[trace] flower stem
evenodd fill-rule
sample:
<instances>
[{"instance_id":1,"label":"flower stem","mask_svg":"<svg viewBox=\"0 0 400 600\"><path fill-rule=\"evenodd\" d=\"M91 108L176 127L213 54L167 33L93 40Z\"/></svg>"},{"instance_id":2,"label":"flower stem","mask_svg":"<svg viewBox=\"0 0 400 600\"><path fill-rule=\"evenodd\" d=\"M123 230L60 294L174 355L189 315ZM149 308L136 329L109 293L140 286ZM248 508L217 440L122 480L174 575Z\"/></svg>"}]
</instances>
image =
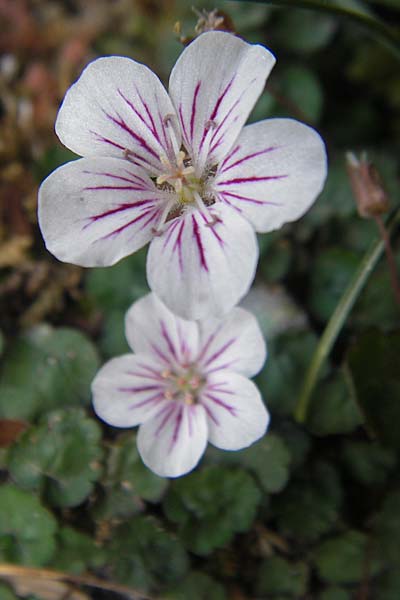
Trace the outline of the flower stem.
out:
<instances>
[{"instance_id":1,"label":"flower stem","mask_svg":"<svg viewBox=\"0 0 400 600\"><path fill-rule=\"evenodd\" d=\"M338 303L320 339L311 361L309 368L305 376L297 405L294 414L295 418L299 423L303 423L306 419L308 408L320 371L336 340L353 306L369 277L382 255L385 248L385 242L380 238L374 240L361 261L357 270ZM388 237L393 232L400 220L400 209L397 209L388 222L386 230Z\"/></svg>"},{"instance_id":2,"label":"flower stem","mask_svg":"<svg viewBox=\"0 0 400 600\"><path fill-rule=\"evenodd\" d=\"M333 4L324 0L251 0L262 4L284 6L302 9L307 9L331 14L335 16L342 17L349 19L363 27L378 39L400 60L400 36L396 30L388 25L384 22L366 13L362 13L354 10ZM250 0L240 0L245 2Z\"/></svg>"},{"instance_id":3,"label":"flower stem","mask_svg":"<svg viewBox=\"0 0 400 600\"><path fill-rule=\"evenodd\" d=\"M377 224L380 234L385 246L386 255L390 276L391 284L396 301L400 308L400 285L397 271L397 267L396 262L393 251L391 245L389 236L386 228L381 216L377 214L374 218Z\"/></svg>"}]
</instances>

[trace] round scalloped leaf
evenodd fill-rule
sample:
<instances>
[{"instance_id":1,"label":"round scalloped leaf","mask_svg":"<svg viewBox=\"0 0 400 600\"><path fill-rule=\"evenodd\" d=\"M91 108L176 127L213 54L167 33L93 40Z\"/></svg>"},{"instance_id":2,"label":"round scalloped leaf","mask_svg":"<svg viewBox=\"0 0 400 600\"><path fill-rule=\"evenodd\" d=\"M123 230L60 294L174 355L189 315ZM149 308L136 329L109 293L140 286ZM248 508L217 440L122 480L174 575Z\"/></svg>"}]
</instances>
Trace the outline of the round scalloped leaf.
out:
<instances>
[{"instance_id":1,"label":"round scalloped leaf","mask_svg":"<svg viewBox=\"0 0 400 600\"><path fill-rule=\"evenodd\" d=\"M67 328L56 329L46 325L39 325L17 339L5 354L0 376L0 416L7 418L31 419L48 410L55 407L87 404L90 399L90 384L100 364L97 350L91 341L79 331Z\"/></svg>"},{"instance_id":2,"label":"round scalloped leaf","mask_svg":"<svg viewBox=\"0 0 400 600\"><path fill-rule=\"evenodd\" d=\"M101 471L99 462L102 457L102 451L100 447L101 431L96 421L87 417L83 409L72 409L68 411L54 411L43 417L37 426L33 426L23 434L10 450L9 455L8 468L14 480L23 487L30 489L43 489L51 502L58 506L75 506L81 503L89 494Z\"/></svg>"},{"instance_id":3,"label":"round scalloped leaf","mask_svg":"<svg viewBox=\"0 0 400 600\"><path fill-rule=\"evenodd\" d=\"M365 534L355 530L350 530L345 533L324 541L314 548L313 555L315 565L321 579L330 583L339 584L346 584L360 581L364 575L368 549L368 538ZM372 561L370 568L371 576L379 572L380 566L378 562Z\"/></svg>"},{"instance_id":4,"label":"round scalloped leaf","mask_svg":"<svg viewBox=\"0 0 400 600\"><path fill-rule=\"evenodd\" d=\"M377 442L355 441L348 441L344 443L342 452L343 460L351 475L352 479L359 482L364 485L373 485L376 487L385 483L396 467L396 457L393 451L382 447Z\"/></svg>"},{"instance_id":5,"label":"round scalloped leaf","mask_svg":"<svg viewBox=\"0 0 400 600\"><path fill-rule=\"evenodd\" d=\"M142 508L143 501L158 502L163 495L168 485L168 480L152 473L143 463L139 455L136 444L136 433L130 432L120 436L116 442L109 449L104 475L101 482L105 490L104 498L95 510L95 519L106 519L127 517L136 513Z\"/></svg>"},{"instance_id":6,"label":"round scalloped leaf","mask_svg":"<svg viewBox=\"0 0 400 600\"><path fill-rule=\"evenodd\" d=\"M241 465L252 471L265 492L270 493L276 493L281 491L285 486L289 478L289 467L291 459L289 450L281 437L274 433L270 433L248 448L239 451L222 453L218 450L211 447L207 450L207 459L211 461L229 465Z\"/></svg>"},{"instance_id":7,"label":"round scalloped leaf","mask_svg":"<svg viewBox=\"0 0 400 600\"><path fill-rule=\"evenodd\" d=\"M114 536L109 548L108 565L112 578L125 584L146 591L157 589L170 585L182 579L188 568L188 561L186 553L179 539L162 529L155 519L141 516L137 516L114 531Z\"/></svg>"},{"instance_id":8,"label":"round scalloped leaf","mask_svg":"<svg viewBox=\"0 0 400 600\"><path fill-rule=\"evenodd\" d=\"M69 573L80 574L89 569L95 569L104 565L107 559L106 555L104 550L97 546L93 539L86 535L70 527L63 527L59 532L57 536L57 548L54 556L51 562L51 566L56 569Z\"/></svg>"},{"instance_id":9,"label":"round scalloped leaf","mask_svg":"<svg viewBox=\"0 0 400 600\"><path fill-rule=\"evenodd\" d=\"M257 587L258 594L282 594L297 598L302 597L307 591L309 572L308 566L302 562L293 563L279 556L272 556L264 560L261 565L258 578Z\"/></svg>"},{"instance_id":10,"label":"round scalloped leaf","mask_svg":"<svg viewBox=\"0 0 400 600\"><path fill-rule=\"evenodd\" d=\"M0 487L0 561L35 566L40 566L48 563L55 549L54 535L56 528L56 521L52 514L42 506L37 498L13 485L9 484Z\"/></svg>"},{"instance_id":11,"label":"round scalloped leaf","mask_svg":"<svg viewBox=\"0 0 400 600\"><path fill-rule=\"evenodd\" d=\"M400 548L399 544L400 534L400 491L396 491L387 495L379 512L375 518L373 527L379 552L379 554L392 562L394 566L400 564Z\"/></svg>"},{"instance_id":12,"label":"round scalloped leaf","mask_svg":"<svg viewBox=\"0 0 400 600\"><path fill-rule=\"evenodd\" d=\"M400 404L396 399L400 398L400 371L399 367L400 345L400 333L386 334L376 330L372 330L362 335L349 352L348 361L356 395L359 404L371 429L385 446L400 451L400 438L398 430L398 424L400 420Z\"/></svg>"},{"instance_id":13,"label":"round scalloped leaf","mask_svg":"<svg viewBox=\"0 0 400 600\"><path fill-rule=\"evenodd\" d=\"M167 600L226 600L227 596L222 585L209 576L203 573L194 571L194 572L189 573L185 579L172 589L167 592L163 597Z\"/></svg>"},{"instance_id":14,"label":"round scalloped leaf","mask_svg":"<svg viewBox=\"0 0 400 600\"><path fill-rule=\"evenodd\" d=\"M330 464L321 462L308 468L309 477L298 481L294 480L276 500L274 507L279 531L285 535L289 535L295 539L310 542L316 541L322 535L330 531L339 519L339 511L342 500L342 490L340 481L336 471Z\"/></svg>"},{"instance_id":15,"label":"round scalloped leaf","mask_svg":"<svg viewBox=\"0 0 400 600\"><path fill-rule=\"evenodd\" d=\"M189 550L201 555L205 555L229 542L237 532L243 532L249 529L255 517L257 509L261 499L261 493L251 476L243 470L238 469L210 466L172 483L163 504L164 510L169 519L179 524L179 536Z\"/></svg>"},{"instance_id":16,"label":"round scalloped leaf","mask_svg":"<svg viewBox=\"0 0 400 600\"><path fill-rule=\"evenodd\" d=\"M362 424L363 418L358 405L355 400L351 385L343 373L338 372L335 377L319 384L313 394L310 408L308 412L307 425L311 432L316 435L321 436L349 433Z\"/></svg>"}]
</instances>

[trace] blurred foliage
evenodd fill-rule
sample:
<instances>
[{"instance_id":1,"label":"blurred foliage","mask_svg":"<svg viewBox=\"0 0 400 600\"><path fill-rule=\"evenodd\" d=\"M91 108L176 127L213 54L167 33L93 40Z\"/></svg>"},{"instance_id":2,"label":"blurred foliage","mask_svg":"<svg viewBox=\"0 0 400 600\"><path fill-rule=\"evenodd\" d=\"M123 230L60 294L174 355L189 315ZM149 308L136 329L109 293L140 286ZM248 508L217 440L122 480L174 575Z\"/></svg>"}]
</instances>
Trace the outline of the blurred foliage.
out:
<instances>
[{"instance_id":1,"label":"blurred foliage","mask_svg":"<svg viewBox=\"0 0 400 600\"><path fill-rule=\"evenodd\" d=\"M171 600L223 600L230 598L349 600L356 598L399 600L400 496L398 485L400 438L399 317L385 260L372 273L321 374L304 427L294 422L293 415L302 381L323 329L377 229L375 223L359 218L346 173L344 155L347 150L366 151L379 171L394 208L399 200L400 87L397 61L387 48L352 22L329 14L234 0L205 0L196 4L198 10L216 8L244 39L269 46L279 61L249 120L280 116L298 119L318 128L327 143L330 164L326 187L313 208L298 222L259 239L261 257L255 285L245 302L257 314L268 342L269 358L256 380L271 414L271 432L249 449L228 453L210 447L197 471L173 482L158 477L144 467L137 452L135 431L120 432L97 421L90 408L90 384L101 362L129 350L124 335L124 314L132 302L147 292L145 249L110 268L83 270L56 262L44 249L36 218L37 187L44 176L75 156L60 145L54 133L54 120L63 95L87 63L100 54L125 54L153 67L164 83L183 45L192 38L198 17L186 0L108 0L34 1L0 2L1 35L0 46L0 355L0 562L58 569L73 575L91 575ZM365 12L400 28L398 0L331 0L331 4ZM79 598L125 599L124 593L100 592L86 585ZM0 581L0 600L17 600L12 581ZM43 600L32 588L24 598ZM400 266L397 236L393 249Z\"/></svg>"}]
</instances>

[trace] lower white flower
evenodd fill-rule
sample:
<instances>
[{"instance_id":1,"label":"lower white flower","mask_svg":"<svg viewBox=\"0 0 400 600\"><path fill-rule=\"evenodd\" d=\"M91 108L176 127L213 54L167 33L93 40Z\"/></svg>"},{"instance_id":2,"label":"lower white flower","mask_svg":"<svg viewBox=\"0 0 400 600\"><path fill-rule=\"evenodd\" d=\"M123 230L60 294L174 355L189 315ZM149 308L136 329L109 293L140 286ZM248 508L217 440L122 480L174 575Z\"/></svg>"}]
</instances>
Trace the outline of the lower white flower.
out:
<instances>
[{"instance_id":1,"label":"lower white flower","mask_svg":"<svg viewBox=\"0 0 400 600\"><path fill-rule=\"evenodd\" d=\"M192 470L203 455L208 441L220 449L237 450L247 447L265 434L269 421L269 416L256 386L247 378L255 375L263 366L266 356L266 347L257 322L252 314L241 308L235 308L222 319L213 318L195 322L183 320L169 311L154 294L149 294L132 305L126 316L126 337L135 354L127 354L113 359L104 365L95 377L92 386L94 408L98 416L111 425L118 427L140 426L138 434L138 449L145 464L159 476L178 477Z\"/></svg>"}]
</instances>

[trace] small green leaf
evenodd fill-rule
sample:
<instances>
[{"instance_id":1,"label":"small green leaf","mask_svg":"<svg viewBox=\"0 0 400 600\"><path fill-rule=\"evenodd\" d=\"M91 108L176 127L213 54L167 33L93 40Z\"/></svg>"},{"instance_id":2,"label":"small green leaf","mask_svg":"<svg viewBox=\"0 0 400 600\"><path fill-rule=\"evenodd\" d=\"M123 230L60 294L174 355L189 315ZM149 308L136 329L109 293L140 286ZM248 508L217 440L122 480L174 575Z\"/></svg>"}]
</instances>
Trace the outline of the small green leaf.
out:
<instances>
[{"instance_id":1,"label":"small green leaf","mask_svg":"<svg viewBox=\"0 0 400 600\"><path fill-rule=\"evenodd\" d=\"M0 561L36 566L44 565L50 560L55 548L54 536L56 528L56 522L52 514L42 506L37 498L13 485L9 484L0 487Z\"/></svg>"},{"instance_id":2,"label":"small green leaf","mask_svg":"<svg viewBox=\"0 0 400 600\"><path fill-rule=\"evenodd\" d=\"M70 573L80 574L90 568L99 568L107 561L105 551L98 547L91 537L69 527L63 527L59 532L57 538L57 549L51 562L51 566L56 569Z\"/></svg>"},{"instance_id":3,"label":"small green leaf","mask_svg":"<svg viewBox=\"0 0 400 600\"><path fill-rule=\"evenodd\" d=\"M3 600L18 600L17 596L13 593L12 589L4 583L0 582L0 599Z\"/></svg>"},{"instance_id":4,"label":"small green leaf","mask_svg":"<svg viewBox=\"0 0 400 600\"><path fill-rule=\"evenodd\" d=\"M82 409L72 409L68 411L56 411L49 413L40 420L39 424L27 430L10 449L8 467L11 475L20 486L30 489L42 489L52 503L58 506L74 506L81 503L91 492L93 485L100 475L100 466L99 462L102 456L102 451L99 445L101 436L99 425L92 419L87 418Z\"/></svg>"},{"instance_id":5,"label":"small green leaf","mask_svg":"<svg viewBox=\"0 0 400 600\"><path fill-rule=\"evenodd\" d=\"M293 480L282 494L278 496L273 504L276 516L279 531L296 539L308 542L316 541L322 535L332 530L339 518L339 511L342 500L342 486L336 471L329 463L320 462L307 468L308 477L303 480Z\"/></svg>"},{"instance_id":6,"label":"small green leaf","mask_svg":"<svg viewBox=\"0 0 400 600\"><path fill-rule=\"evenodd\" d=\"M136 516L127 523L115 530L109 549L109 558L108 565L113 578L125 584L146 591L166 586L181 580L188 568L188 562L186 553L180 541L161 528L155 519L140 516Z\"/></svg>"},{"instance_id":7,"label":"small green leaf","mask_svg":"<svg viewBox=\"0 0 400 600\"><path fill-rule=\"evenodd\" d=\"M16 340L6 353L0 374L0 416L7 418L31 419L55 407L88 404L90 397L90 384L99 366L99 358L95 347L89 339L77 330L65 328L55 329L47 325L39 325Z\"/></svg>"},{"instance_id":8,"label":"small green leaf","mask_svg":"<svg viewBox=\"0 0 400 600\"><path fill-rule=\"evenodd\" d=\"M349 433L362 424L363 419L358 406L354 399L353 390L343 372L338 372L335 377L321 383L317 387L313 394L311 404L308 412L307 425L312 433L316 435L323 436L342 433Z\"/></svg>"},{"instance_id":9,"label":"small green leaf","mask_svg":"<svg viewBox=\"0 0 400 600\"><path fill-rule=\"evenodd\" d=\"M399 564L400 560L400 548L399 544L400 534L400 491L396 491L389 494L384 501L381 509L374 519L373 529L374 531L379 555L384 557L391 562L395 566Z\"/></svg>"},{"instance_id":10,"label":"small green leaf","mask_svg":"<svg viewBox=\"0 0 400 600\"><path fill-rule=\"evenodd\" d=\"M274 27L274 35L285 48L296 52L311 53L321 49L329 43L337 28L337 22L332 16L320 14L314 11L305 11L287 10L282 12L281 17Z\"/></svg>"},{"instance_id":11,"label":"small green leaf","mask_svg":"<svg viewBox=\"0 0 400 600\"><path fill-rule=\"evenodd\" d=\"M279 556L273 556L264 560L260 568L257 585L258 594L284 594L289 596L298 598L306 593L309 574L308 566L303 562L292 563Z\"/></svg>"},{"instance_id":12,"label":"small green leaf","mask_svg":"<svg viewBox=\"0 0 400 600\"><path fill-rule=\"evenodd\" d=\"M385 446L400 450L400 437L398 433L398 424L400 420L400 404L396 399L400 398L400 371L399 367L400 345L400 333L387 334L377 331L369 331L358 338L356 343L349 352L348 359L349 368L351 373L358 402L371 429Z\"/></svg>"},{"instance_id":13,"label":"small green leaf","mask_svg":"<svg viewBox=\"0 0 400 600\"><path fill-rule=\"evenodd\" d=\"M107 459L106 468L102 481L104 489L104 497L95 510L95 515L97 519L125 518L136 513L142 509L143 501L158 502L164 493L168 485L168 480L157 476L144 465L138 453L135 434L131 432L118 437L117 442L110 447Z\"/></svg>"},{"instance_id":14,"label":"small green leaf","mask_svg":"<svg viewBox=\"0 0 400 600\"><path fill-rule=\"evenodd\" d=\"M169 600L226 600L227 596L222 585L214 580L209 576L200 572L195 572L195 571L188 574L184 580L167 593L164 597Z\"/></svg>"},{"instance_id":15,"label":"small green leaf","mask_svg":"<svg viewBox=\"0 0 400 600\"><path fill-rule=\"evenodd\" d=\"M333 586L325 590L318 596L318 600L351 600L352 596L351 592L337 586Z\"/></svg>"},{"instance_id":16,"label":"small green leaf","mask_svg":"<svg viewBox=\"0 0 400 600\"><path fill-rule=\"evenodd\" d=\"M365 561L367 560L368 538L365 534L355 530L350 530L343 534L327 540L318 545L314 550L313 554L316 567L321 579L336 584L345 584L360 581L365 571ZM376 562L371 565L371 574L375 573L379 570L379 566Z\"/></svg>"},{"instance_id":17,"label":"small green leaf","mask_svg":"<svg viewBox=\"0 0 400 600\"><path fill-rule=\"evenodd\" d=\"M178 481L173 482L163 503L164 511L169 519L178 523L180 538L186 546L196 554L205 555L229 542L236 532L246 531L250 526L255 516L258 505L261 499L261 494L250 475L239 469L209 466Z\"/></svg>"},{"instance_id":18,"label":"small green leaf","mask_svg":"<svg viewBox=\"0 0 400 600\"><path fill-rule=\"evenodd\" d=\"M305 119L311 123L317 123L320 119L323 107L323 92L320 84L315 72L303 66L289 66L281 74L281 78L279 92L285 99L287 105L288 101L301 111ZM297 116L292 114L290 116Z\"/></svg>"},{"instance_id":19,"label":"small green leaf","mask_svg":"<svg viewBox=\"0 0 400 600\"><path fill-rule=\"evenodd\" d=\"M343 446L342 455L346 466L349 470L352 479L359 482L364 485L373 485L375 486L384 484L396 466L396 458L394 453L374 442L354 441L346 441Z\"/></svg>"}]
</instances>

